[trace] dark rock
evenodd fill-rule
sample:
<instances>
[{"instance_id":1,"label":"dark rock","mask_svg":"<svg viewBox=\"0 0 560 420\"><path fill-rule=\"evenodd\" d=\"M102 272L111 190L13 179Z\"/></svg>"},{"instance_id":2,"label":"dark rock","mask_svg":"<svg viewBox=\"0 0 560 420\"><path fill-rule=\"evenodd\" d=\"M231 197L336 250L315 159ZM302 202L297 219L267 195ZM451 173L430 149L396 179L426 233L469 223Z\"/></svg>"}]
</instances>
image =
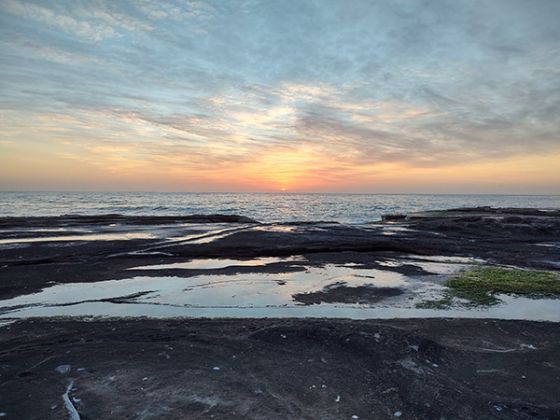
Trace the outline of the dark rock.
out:
<instances>
[{"instance_id":1,"label":"dark rock","mask_svg":"<svg viewBox=\"0 0 560 420\"><path fill-rule=\"evenodd\" d=\"M404 214L385 214L387 215L382 215L382 221L387 222L392 222L403 221L405 220L407 216Z\"/></svg>"},{"instance_id":2,"label":"dark rock","mask_svg":"<svg viewBox=\"0 0 560 420\"><path fill-rule=\"evenodd\" d=\"M378 302L388 297L397 296L405 293L400 288L388 287L376 287L371 284L354 287L347 286L345 283L335 283L325 287L319 291L304 293L294 294L293 299L307 305L324 303L348 303L369 304Z\"/></svg>"}]
</instances>

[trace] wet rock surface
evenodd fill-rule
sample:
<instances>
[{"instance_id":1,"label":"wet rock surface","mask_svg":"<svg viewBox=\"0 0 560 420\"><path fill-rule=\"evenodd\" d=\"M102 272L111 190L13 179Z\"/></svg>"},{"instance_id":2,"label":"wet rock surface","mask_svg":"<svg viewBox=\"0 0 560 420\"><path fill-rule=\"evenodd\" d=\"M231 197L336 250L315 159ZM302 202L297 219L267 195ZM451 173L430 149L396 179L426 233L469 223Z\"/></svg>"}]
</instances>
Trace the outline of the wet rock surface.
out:
<instances>
[{"instance_id":1,"label":"wet rock surface","mask_svg":"<svg viewBox=\"0 0 560 420\"><path fill-rule=\"evenodd\" d=\"M117 224L121 223L125 224L142 225L159 225L171 223L256 223L253 219L242 216L214 214L216 215L196 215L174 216L139 216L114 214L107 214L105 215L71 215L36 217L4 217L0 218L0 228L39 228L47 226L52 227L79 227L84 225L93 226L104 226L108 224Z\"/></svg>"},{"instance_id":2,"label":"wet rock surface","mask_svg":"<svg viewBox=\"0 0 560 420\"><path fill-rule=\"evenodd\" d=\"M560 210L510 209L477 208L428 212L408 215L398 222L351 225L324 222L310 223L260 224L238 216L185 216L181 217L103 216L76 216L21 218L0 218L0 299L37 291L49 284L97 281L130 277L129 268L142 265L174 263L196 258L251 258L265 256L303 255L312 265L359 263L365 268L384 268L378 264L384 258L407 258L411 255L465 256L485 259L489 263L516 265L520 267L560 271L560 248L554 246L560 236ZM292 264L275 264L262 267L229 267L214 272L219 273L244 272L265 272L294 269ZM421 273L421 269L412 263L391 269ZM182 276L192 276L201 273L194 270L180 270ZM41 242L17 242L31 237L41 238ZM175 275L178 271L160 270L160 275Z\"/></svg>"},{"instance_id":3,"label":"wet rock surface","mask_svg":"<svg viewBox=\"0 0 560 420\"><path fill-rule=\"evenodd\" d=\"M442 418L465 419L554 419L560 416L558 393L560 386L560 330L558 324L520 321L429 319L370 321L320 320L246 320L207 320L23 321L0 328L0 411L7 413L7 418L30 419L69 418L68 400L83 419L146 418L161 419L208 418L281 419L291 418L334 419L358 417L362 419L391 419L398 412L408 419Z\"/></svg>"}]
</instances>

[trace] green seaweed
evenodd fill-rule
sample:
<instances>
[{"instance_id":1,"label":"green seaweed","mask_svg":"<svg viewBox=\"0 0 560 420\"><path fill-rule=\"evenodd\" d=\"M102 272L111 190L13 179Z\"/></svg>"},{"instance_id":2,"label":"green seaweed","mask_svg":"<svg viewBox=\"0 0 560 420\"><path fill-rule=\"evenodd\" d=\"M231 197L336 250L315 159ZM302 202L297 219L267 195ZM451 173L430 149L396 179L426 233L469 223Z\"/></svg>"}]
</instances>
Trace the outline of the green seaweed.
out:
<instances>
[{"instance_id":1,"label":"green seaweed","mask_svg":"<svg viewBox=\"0 0 560 420\"><path fill-rule=\"evenodd\" d=\"M425 300L416 304L416 307L422 309L447 309L451 306L453 302L453 298L447 292L441 299L433 300Z\"/></svg>"},{"instance_id":2,"label":"green seaweed","mask_svg":"<svg viewBox=\"0 0 560 420\"><path fill-rule=\"evenodd\" d=\"M445 285L449 288L439 300L427 300L417 304L417 308L446 309L456 303L462 306L491 306L501 302L495 295L500 294L519 295L535 299L560 296L560 280L557 274L551 272L535 271L497 267L483 267L463 272L446 281ZM457 298L463 300L457 302Z\"/></svg>"}]
</instances>

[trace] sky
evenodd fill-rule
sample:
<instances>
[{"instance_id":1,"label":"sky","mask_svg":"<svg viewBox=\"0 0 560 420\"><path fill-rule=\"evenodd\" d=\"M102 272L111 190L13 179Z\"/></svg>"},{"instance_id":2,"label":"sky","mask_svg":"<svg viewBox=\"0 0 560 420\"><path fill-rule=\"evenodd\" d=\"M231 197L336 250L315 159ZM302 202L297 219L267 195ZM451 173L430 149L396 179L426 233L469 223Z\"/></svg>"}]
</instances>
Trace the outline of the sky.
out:
<instances>
[{"instance_id":1,"label":"sky","mask_svg":"<svg viewBox=\"0 0 560 420\"><path fill-rule=\"evenodd\" d=\"M0 190L169 191L204 191L560 194L560 0L320 0L158 1L154 0L84 1L36 1L0 0Z\"/></svg>"}]
</instances>

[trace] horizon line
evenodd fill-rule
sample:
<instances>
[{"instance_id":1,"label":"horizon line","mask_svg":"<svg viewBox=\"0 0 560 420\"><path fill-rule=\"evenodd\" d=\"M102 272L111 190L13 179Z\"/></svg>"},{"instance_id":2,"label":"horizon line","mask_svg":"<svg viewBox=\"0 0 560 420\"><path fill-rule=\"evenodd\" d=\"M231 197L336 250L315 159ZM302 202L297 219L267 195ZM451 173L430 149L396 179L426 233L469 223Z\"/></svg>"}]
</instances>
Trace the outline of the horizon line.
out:
<instances>
[{"instance_id":1,"label":"horizon line","mask_svg":"<svg viewBox=\"0 0 560 420\"><path fill-rule=\"evenodd\" d=\"M452 196L529 196L540 197L544 196L559 197L560 193L542 193L538 194L520 193L468 193L418 192L322 192L282 191L256 191L252 192L242 191L206 191L202 192L198 191L142 191L120 190L116 191L98 190L5 190L0 190L0 193L58 193L81 194L120 194L124 193L129 194L249 194L292 195L412 195L429 195Z\"/></svg>"}]
</instances>

